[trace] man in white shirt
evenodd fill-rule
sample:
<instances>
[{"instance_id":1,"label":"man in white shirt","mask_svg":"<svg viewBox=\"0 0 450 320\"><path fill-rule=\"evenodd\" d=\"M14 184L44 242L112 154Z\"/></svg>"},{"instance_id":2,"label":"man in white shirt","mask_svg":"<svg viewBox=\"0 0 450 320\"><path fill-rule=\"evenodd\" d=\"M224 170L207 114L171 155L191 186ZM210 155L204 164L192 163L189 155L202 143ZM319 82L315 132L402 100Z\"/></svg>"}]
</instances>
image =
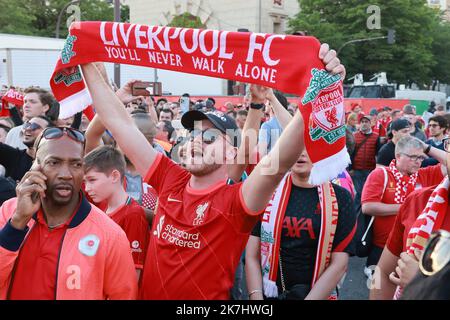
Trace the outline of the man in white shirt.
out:
<instances>
[{"instance_id":1,"label":"man in white shirt","mask_svg":"<svg viewBox=\"0 0 450 320\"><path fill-rule=\"evenodd\" d=\"M31 88L26 89L25 92L23 110L23 120L27 121L37 116L44 115L47 113L54 100L54 98L51 93L46 90L39 88L29 87ZM27 149L27 146L23 144L22 139L22 125L20 125L11 129L8 133L6 138L5 143L13 147L23 150Z\"/></svg>"}]
</instances>

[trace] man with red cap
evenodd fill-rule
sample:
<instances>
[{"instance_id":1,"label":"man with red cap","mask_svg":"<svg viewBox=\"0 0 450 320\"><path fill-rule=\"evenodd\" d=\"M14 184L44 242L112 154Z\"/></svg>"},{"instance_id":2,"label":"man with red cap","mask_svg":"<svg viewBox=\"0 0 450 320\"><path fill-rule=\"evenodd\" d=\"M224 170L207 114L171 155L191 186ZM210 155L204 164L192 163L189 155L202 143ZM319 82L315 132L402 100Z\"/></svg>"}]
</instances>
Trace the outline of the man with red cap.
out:
<instances>
[{"instance_id":1,"label":"man with red cap","mask_svg":"<svg viewBox=\"0 0 450 320\"><path fill-rule=\"evenodd\" d=\"M355 204L357 207L360 203L361 195L364 184L371 171L375 169L376 165L376 155L380 147L380 139L378 134L372 130L370 117L364 115L360 121L360 128L358 132L354 133L355 143L355 148L352 155L352 167L351 174L356 190Z\"/></svg>"},{"instance_id":2,"label":"man with red cap","mask_svg":"<svg viewBox=\"0 0 450 320\"><path fill-rule=\"evenodd\" d=\"M361 119L365 114L362 110L362 107L357 103L352 103L351 106L351 110L358 115L358 123L359 123Z\"/></svg>"}]
</instances>

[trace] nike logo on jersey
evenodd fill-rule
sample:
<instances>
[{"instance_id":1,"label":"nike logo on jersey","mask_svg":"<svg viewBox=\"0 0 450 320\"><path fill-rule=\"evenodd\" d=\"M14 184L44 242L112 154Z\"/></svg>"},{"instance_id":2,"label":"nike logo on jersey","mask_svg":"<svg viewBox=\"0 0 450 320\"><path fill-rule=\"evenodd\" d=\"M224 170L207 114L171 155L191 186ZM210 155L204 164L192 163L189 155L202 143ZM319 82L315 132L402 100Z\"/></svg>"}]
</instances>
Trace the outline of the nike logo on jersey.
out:
<instances>
[{"instance_id":1,"label":"nike logo on jersey","mask_svg":"<svg viewBox=\"0 0 450 320\"><path fill-rule=\"evenodd\" d=\"M181 203L183 201L176 199L170 197L170 195L167 199L168 202L177 202Z\"/></svg>"}]
</instances>

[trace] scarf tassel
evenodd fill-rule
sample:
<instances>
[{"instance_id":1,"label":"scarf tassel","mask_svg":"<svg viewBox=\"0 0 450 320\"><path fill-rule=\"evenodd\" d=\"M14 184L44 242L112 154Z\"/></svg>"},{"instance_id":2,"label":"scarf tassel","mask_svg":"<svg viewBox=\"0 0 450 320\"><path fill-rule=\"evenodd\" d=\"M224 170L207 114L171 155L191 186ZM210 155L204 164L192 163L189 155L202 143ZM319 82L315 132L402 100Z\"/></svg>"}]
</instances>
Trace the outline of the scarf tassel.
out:
<instances>
[{"instance_id":1,"label":"scarf tassel","mask_svg":"<svg viewBox=\"0 0 450 320\"><path fill-rule=\"evenodd\" d=\"M340 173L344 171L351 162L349 155L345 146L341 151L329 157L314 163L310 174L309 183L313 185L319 185L327 181L333 180L338 175L335 173Z\"/></svg>"},{"instance_id":2,"label":"scarf tassel","mask_svg":"<svg viewBox=\"0 0 450 320\"><path fill-rule=\"evenodd\" d=\"M60 101L60 109L59 118L64 119L68 118L75 114L84 110L86 106L92 105L92 99L89 92L87 88L86 88Z\"/></svg>"},{"instance_id":3,"label":"scarf tassel","mask_svg":"<svg viewBox=\"0 0 450 320\"><path fill-rule=\"evenodd\" d=\"M263 278L264 296L270 298L274 298L278 297L278 288L275 282L266 278Z\"/></svg>"}]
</instances>

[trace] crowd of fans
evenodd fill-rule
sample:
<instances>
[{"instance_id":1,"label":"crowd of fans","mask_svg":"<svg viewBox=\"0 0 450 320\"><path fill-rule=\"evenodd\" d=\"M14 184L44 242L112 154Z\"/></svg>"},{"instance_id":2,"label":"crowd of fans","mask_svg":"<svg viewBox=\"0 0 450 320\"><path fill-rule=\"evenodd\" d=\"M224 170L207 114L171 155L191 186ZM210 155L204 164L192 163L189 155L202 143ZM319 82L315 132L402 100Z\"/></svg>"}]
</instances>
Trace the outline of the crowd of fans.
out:
<instances>
[{"instance_id":1,"label":"crowd of fans","mask_svg":"<svg viewBox=\"0 0 450 320\"><path fill-rule=\"evenodd\" d=\"M14 265L14 274L0 274L0 297L9 299L98 298L124 299L137 297L137 284L129 277L134 265L140 285L150 287L149 281L168 276L182 279L155 286L154 291L141 293L142 298L322 299L336 299L351 255L356 254L359 237L358 229L372 228L373 235L364 273L372 279L382 278L382 288L371 289L371 299L393 298L396 286L406 287L417 272L420 257L403 256L407 228L397 216L406 216L402 204L415 207L411 216L417 217L423 209L431 191L447 175L446 154L450 129L450 114L441 106L432 104L423 115L417 115L415 105L405 105L402 110L393 110L387 106L364 113L360 105L354 104L346 115L347 147L353 164L330 184L312 186L308 181L312 165L307 153L291 154L291 146L303 147L302 142L293 142L288 135L301 120L297 105L288 103L285 95L253 84L239 106L228 102L218 108L214 99L192 101L188 93L182 96L189 99L189 110L182 110L182 101L170 102L163 98L131 96L131 81L114 93L110 86L95 88L89 78L101 77L107 82L101 65L85 71L97 114L80 113L68 119L58 119L59 105L50 92L41 88L3 88L1 95L12 89L23 94L23 106L4 102L0 128L0 244L3 263ZM154 251L162 248L151 244L150 238L156 236L196 249L199 233L195 233L211 210L218 211L233 230L227 232L235 253L224 259L228 252L212 253L217 262L190 255L179 259L177 251L164 251L173 262L161 262ZM94 266L115 274L107 279L95 279L80 293L60 286L57 269L44 277L25 271L31 264L42 274L58 260L63 265L70 260L71 248L44 245L43 238L62 243L75 238L81 227L92 230L79 242L78 249L84 256L102 255L102 260ZM207 148L222 139L210 129L215 129L224 134L228 128L238 130L238 140L225 134L222 138L234 148L230 159L244 159L222 170L220 166L211 171L198 169L188 161L199 153L207 155ZM326 213L323 192L331 187L339 209L337 226L323 229L332 235L329 256L320 256L319 238ZM263 180L259 166L262 156L270 157L275 152L282 153L290 171L280 171L274 181ZM190 185L188 171L195 177L211 176L220 170L227 179L226 186L209 185L207 190ZM194 226L170 224L166 221L181 213L174 206L178 202L193 208ZM163 275L154 275L162 268L174 267L178 260L189 263L183 268L184 278L165 269ZM33 193L41 196L42 206L33 207L23 199L33 199ZM70 208L64 221L52 214L59 207ZM197 278L211 276L215 272L219 275L207 285L198 285ZM208 123L206 130L198 131L191 124L195 119ZM284 207L276 204L277 193L288 198ZM85 269L94 268L92 262L74 259ZM410 200L409 194L423 190L429 193ZM151 145L151 153L135 154L140 142L142 151ZM33 250L47 250L47 258L33 254ZM37 292L26 290L29 281L36 283ZM203 271L197 275L191 260L196 260L194 267L203 264ZM130 246L132 257L119 251ZM216 236L204 236L214 246ZM33 214L34 227L24 216ZM204 147L191 147L199 138ZM141 274L146 263L154 268ZM441 227L447 229L450 221L447 217ZM83 221L89 213L92 226ZM257 139L250 139L251 130L257 133ZM282 232L278 238L270 238L274 232ZM126 239L117 228L117 224L125 231ZM162 229L164 218L170 229ZM278 218L275 222L269 219L270 213ZM323 257L326 268L319 269ZM236 212L247 212L246 219ZM230 269L235 284L229 281ZM82 158L77 155L81 143ZM104 286L95 288L95 280ZM79 230L66 235L68 229ZM109 216L116 226L104 218ZM277 186L289 186L288 191ZM175 294L175 286L182 286ZM409 204L420 199L420 204ZM111 116L106 117L110 106Z\"/></svg>"}]
</instances>

